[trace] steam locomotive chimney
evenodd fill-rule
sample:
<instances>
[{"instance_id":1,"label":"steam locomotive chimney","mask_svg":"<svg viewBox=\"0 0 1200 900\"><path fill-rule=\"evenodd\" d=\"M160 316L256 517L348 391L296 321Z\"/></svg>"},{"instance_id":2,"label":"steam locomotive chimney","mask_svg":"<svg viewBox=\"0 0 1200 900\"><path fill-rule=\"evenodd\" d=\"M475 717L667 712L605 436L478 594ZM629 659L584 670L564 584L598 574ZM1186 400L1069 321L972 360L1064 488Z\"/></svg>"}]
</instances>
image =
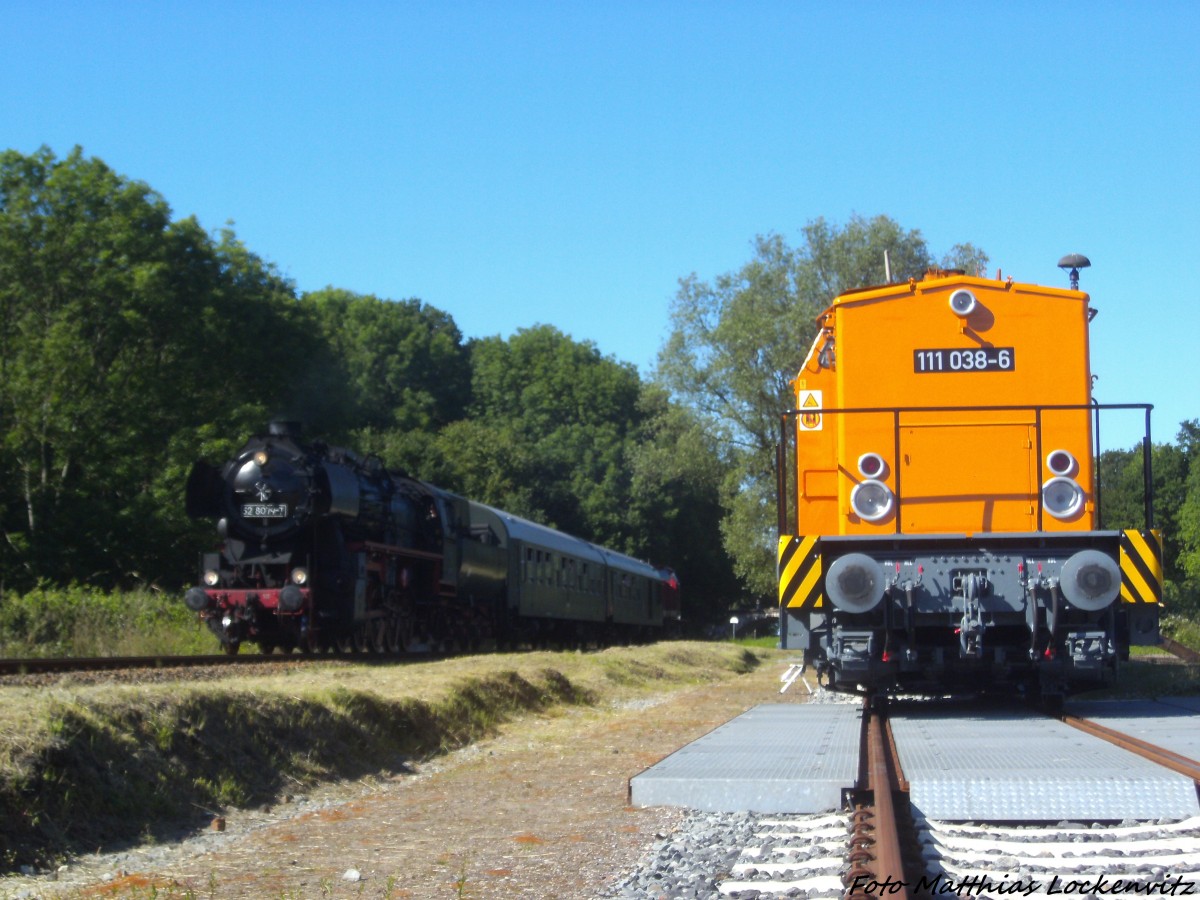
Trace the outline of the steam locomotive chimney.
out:
<instances>
[{"instance_id":1,"label":"steam locomotive chimney","mask_svg":"<svg viewBox=\"0 0 1200 900\"><path fill-rule=\"evenodd\" d=\"M1072 290L1079 290L1079 274L1078 270L1082 268L1090 267L1090 261L1087 257L1080 254L1070 254L1061 258L1057 265L1065 271L1069 269L1070 286Z\"/></svg>"}]
</instances>

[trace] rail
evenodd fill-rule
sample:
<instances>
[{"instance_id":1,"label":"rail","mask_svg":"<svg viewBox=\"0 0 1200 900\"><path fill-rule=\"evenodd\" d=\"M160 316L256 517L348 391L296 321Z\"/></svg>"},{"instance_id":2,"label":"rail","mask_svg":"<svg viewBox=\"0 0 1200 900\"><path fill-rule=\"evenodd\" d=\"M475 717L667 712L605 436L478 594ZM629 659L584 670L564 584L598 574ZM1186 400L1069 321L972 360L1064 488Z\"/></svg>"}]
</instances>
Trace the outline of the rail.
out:
<instances>
[{"instance_id":1,"label":"rail","mask_svg":"<svg viewBox=\"0 0 1200 900\"><path fill-rule=\"evenodd\" d=\"M1141 757L1185 776L1200 785L1200 761L1193 760L1183 755L1118 731L1088 719L1063 714L1061 719L1064 723L1136 754Z\"/></svg>"},{"instance_id":2,"label":"rail","mask_svg":"<svg viewBox=\"0 0 1200 900\"><path fill-rule=\"evenodd\" d=\"M865 742L864 753L864 774L860 779L860 792L869 793L870 799L868 803L857 803L853 814L849 870L845 876L846 900L880 896L885 885L888 896L900 900L908 900L909 892L900 845L900 823L893 796L900 790L902 777L897 764L883 705L877 698L866 697L863 704Z\"/></svg>"},{"instance_id":3,"label":"rail","mask_svg":"<svg viewBox=\"0 0 1200 900\"><path fill-rule=\"evenodd\" d=\"M1164 635L1161 639L1161 644L1162 648L1184 662L1190 664L1200 664L1200 652L1178 642Z\"/></svg>"},{"instance_id":4,"label":"rail","mask_svg":"<svg viewBox=\"0 0 1200 900\"><path fill-rule=\"evenodd\" d=\"M178 656L96 657L0 658L0 677L53 674L139 670L260 665L309 664L323 662L344 662L365 665L391 665L415 662L427 662L445 659L448 654L399 654L339 653L214 655Z\"/></svg>"}]
</instances>

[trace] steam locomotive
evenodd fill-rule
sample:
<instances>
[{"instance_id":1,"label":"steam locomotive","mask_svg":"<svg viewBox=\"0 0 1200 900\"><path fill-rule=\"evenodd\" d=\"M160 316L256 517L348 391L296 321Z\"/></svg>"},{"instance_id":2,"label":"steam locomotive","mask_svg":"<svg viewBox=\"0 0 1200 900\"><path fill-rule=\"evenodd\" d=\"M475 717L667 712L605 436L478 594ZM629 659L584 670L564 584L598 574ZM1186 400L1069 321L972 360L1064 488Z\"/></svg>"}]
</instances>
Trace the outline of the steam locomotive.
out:
<instances>
[{"instance_id":1,"label":"steam locomotive","mask_svg":"<svg viewBox=\"0 0 1200 900\"><path fill-rule=\"evenodd\" d=\"M797 404L781 418L778 573L782 647L797 648L833 690L938 694L993 689L1053 697L1110 681L1131 644L1157 644L1162 588L1161 534L1153 528L1149 405L1094 403L1089 355L1090 297L1077 289L1077 267L1069 290L967 276L957 271L931 271L922 279L843 293L818 317L819 333L793 384ZM1101 494L1097 476L1099 419L1117 409L1144 415L1145 527L1132 530L1098 530ZM1087 265L1085 257L1071 257L1064 267Z\"/></svg>"},{"instance_id":2,"label":"steam locomotive","mask_svg":"<svg viewBox=\"0 0 1200 900\"><path fill-rule=\"evenodd\" d=\"M201 558L202 584L188 589L183 601L205 621L229 655L246 642L256 642L262 651L331 650L392 653L525 644L629 641L653 638L680 616L678 583L674 573L456 495L402 473L387 471L379 459L316 442L304 444L297 423L273 422L267 434L253 437L220 469L201 461L194 464L185 490L188 516L216 520L222 546Z\"/></svg>"}]
</instances>

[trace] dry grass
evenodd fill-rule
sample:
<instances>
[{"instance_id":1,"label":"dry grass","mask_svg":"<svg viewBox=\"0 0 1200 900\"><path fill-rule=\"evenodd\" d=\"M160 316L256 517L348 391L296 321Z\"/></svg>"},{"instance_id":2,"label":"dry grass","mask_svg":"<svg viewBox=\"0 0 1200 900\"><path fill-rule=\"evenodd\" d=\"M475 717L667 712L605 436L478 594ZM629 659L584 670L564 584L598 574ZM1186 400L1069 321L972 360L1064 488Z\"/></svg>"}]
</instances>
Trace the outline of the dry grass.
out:
<instances>
[{"instance_id":1,"label":"dry grass","mask_svg":"<svg viewBox=\"0 0 1200 900\"><path fill-rule=\"evenodd\" d=\"M0 871L28 864L45 865L61 855L134 840L161 839L178 834L180 827L202 827L216 810L273 801L293 790L326 781L384 776L404 770L407 763L466 745L495 733L500 725L524 714L627 702L657 692L730 677L754 667L767 652L720 644L674 642L639 648L616 648L594 653L539 653L492 655L398 666L329 664L252 676L235 674L217 681L159 681L143 685L72 685L0 688Z\"/></svg>"}]
</instances>

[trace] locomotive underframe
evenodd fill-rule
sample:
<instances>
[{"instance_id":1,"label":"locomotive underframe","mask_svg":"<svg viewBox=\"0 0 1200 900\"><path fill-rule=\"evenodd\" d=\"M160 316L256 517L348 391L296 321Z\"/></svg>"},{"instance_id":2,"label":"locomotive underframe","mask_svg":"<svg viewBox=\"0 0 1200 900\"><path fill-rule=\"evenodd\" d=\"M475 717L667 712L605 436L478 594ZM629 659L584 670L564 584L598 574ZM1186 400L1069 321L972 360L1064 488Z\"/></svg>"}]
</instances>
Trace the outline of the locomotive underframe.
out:
<instances>
[{"instance_id":1,"label":"locomotive underframe","mask_svg":"<svg viewBox=\"0 0 1200 900\"><path fill-rule=\"evenodd\" d=\"M223 554L205 554L201 570L217 572L221 584L208 589L194 588L191 602L228 652L235 654L243 642L256 642L265 653L275 648L313 650L333 649L388 652L427 650L449 638L466 646L476 643L491 624L478 621L482 615L472 606L454 608L459 621L451 622L440 601L454 597L454 590L441 582L441 555L365 541L343 544L343 551L321 561L297 552L280 552L261 556L232 559ZM304 587L293 582L292 572L302 568L307 575Z\"/></svg>"},{"instance_id":2,"label":"locomotive underframe","mask_svg":"<svg viewBox=\"0 0 1200 900\"><path fill-rule=\"evenodd\" d=\"M1081 550L1098 550L1119 564L1121 535L1117 532L1039 533L980 537L954 536L822 537L819 551L825 572L839 557L860 552L881 563L887 582L881 601L866 613L837 608L826 595L817 609L787 608L782 646L803 649L806 661L832 689L847 691L877 689L931 693L1017 689L1051 695L1108 682L1115 676L1120 660L1128 657L1129 635L1157 634L1157 605L1140 603L1135 611L1119 599L1102 609L1091 611L1072 607L1058 586L1063 563Z\"/></svg>"}]
</instances>

